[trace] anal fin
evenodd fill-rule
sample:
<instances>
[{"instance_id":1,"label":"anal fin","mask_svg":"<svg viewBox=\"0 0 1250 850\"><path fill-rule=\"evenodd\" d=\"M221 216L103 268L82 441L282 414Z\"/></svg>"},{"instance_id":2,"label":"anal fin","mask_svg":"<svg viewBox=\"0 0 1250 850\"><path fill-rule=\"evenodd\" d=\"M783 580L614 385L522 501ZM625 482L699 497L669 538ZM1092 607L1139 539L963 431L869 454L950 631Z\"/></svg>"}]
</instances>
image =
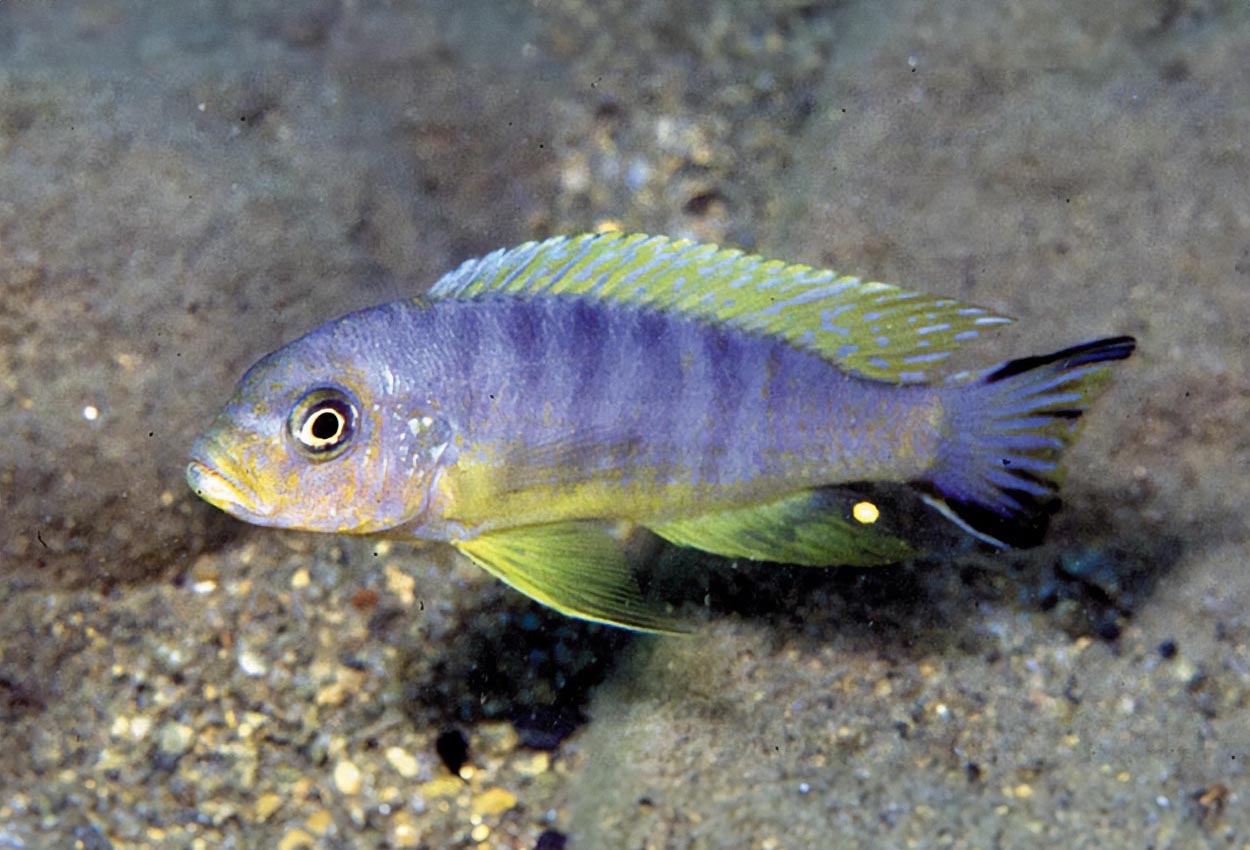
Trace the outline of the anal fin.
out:
<instances>
[{"instance_id":1,"label":"anal fin","mask_svg":"<svg viewBox=\"0 0 1250 850\"><path fill-rule=\"evenodd\" d=\"M877 504L862 493L835 488L819 488L802 491L776 501L676 521L652 527L654 532L673 543L723 556L808 566L871 566L897 562L920 553L894 533L888 517L883 517Z\"/></svg>"},{"instance_id":2,"label":"anal fin","mask_svg":"<svg viewBox=\"0 0 1250 850\"><path fill-rule=\"evenodd\" d=\"M485 570L525 595L568 616L639 631L673 634L689 632L690 628L669 614L664 604L648 601L643 597L629 563L620 546L607 529L597 524L585 522L567 522L490 532L468 540L454 541L453 545Z\"/></svg>"}]
</instances>

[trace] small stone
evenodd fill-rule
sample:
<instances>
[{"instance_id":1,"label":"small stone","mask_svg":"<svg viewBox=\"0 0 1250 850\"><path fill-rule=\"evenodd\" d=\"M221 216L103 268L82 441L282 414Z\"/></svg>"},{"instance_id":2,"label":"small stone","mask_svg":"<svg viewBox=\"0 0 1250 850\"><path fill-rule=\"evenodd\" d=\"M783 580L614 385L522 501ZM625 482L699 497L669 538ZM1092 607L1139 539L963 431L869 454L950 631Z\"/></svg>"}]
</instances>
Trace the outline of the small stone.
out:
<instances>
[{"instance_id":1,"label":"small stone","mask_svg":"<svg viewBox=\"0 0 1250 850\"><path fill-rule=\"evenodd\" d=\"M476 842L483 842L490 836L491 828L485 824L479 824L473 828L470 834L471 839Z\"/></svg>"},{"instance_id":2,"label":"small stone","mask_svg":"<svg viewBox=\"0 0 1250 850\"><path fill-rule=\"evenodd\" d=\"M311 583L311 577L309 571L305 568L300 568L293 572L290 579L290 587L297 590L307 588Z\"/></svg>"},{"instance_id":3,"label":"small stone","mask_svg":"<svg viewBox=\"0 0 1250 850\"><path fill-rule=\"evenodd\" d=\"M244 674L250 677L259 677L265 675L267 671L267 667L262 656L250 649L245 648L240 650L237 657L238 663L240 668Z\"/></svg>"},{"instance_id":4,"label":"small stone","mask_svg":"<svg viewBox=\"0 0 1250 850\"><path fill-rule=\"evenodd\" d=\"M369 612L377 605L378 599L378 594L374 590L367 588L361 588L354 593L351 598L351 603L353 607L362 612Z\"/></svg>"},{"instance_id":5,"label":"small stone","mask_svg":"<svg viewBox=\"0 0 1250 850\"><path fill-rule=\"evenodd\" d=\"M473 813L484 816L496 816L502 814L515 806L517 802L516 796L507 790L500 788L490 788L474 797L471 806Z\"/></svg>"},{"instance_id":6,"label":"small stone","mask_svg":"<svg viewBox=\"0 0 1250 850\"><path fill-rule=\"evenodd\" d=\"M464 788L464 784L458 778L446 776L423 783L416 789L418 794L425 798L431 799L450 798L455 796Z\"/></svg>"},{"instance_id":7,"label":"small stone","mask_svg":"<svg viewBox=\"0 0 1250 850\"><path fill-rule=\"evenodd\" d=\"M311 847L315 846L315 841L314 837L304 830L299 828L295 828L287 832L278 843L277 850L298 850L301 848Z\"/></svg>"},{"instance_id":8,"label":"small stone","mask_svg":"<svg viewBox=\"0 0 1250 850\"><path fill-rule=\"evenodd\" d=\"M1180 657L1174 660L1171 672L1173 679L1178 682L1187 683L1191 682L1198 673L1198 667L1189 659L1184 657Z\"/></svg>"},{"instance_id":9,"label":"small stone","mask_svg":"<svg viewBox=\"0 0 1250 850\"><path fill-rule=\"evenodd\" d=\"M391 767L403 777L409 779L413 778L418 774L419 766L416 757L407 751L397 746L391 746L385 751L385 756Z\"/></svg>"},{"instance_id":10,"label":"small stone","mask_svg":"<svg viewBox=\"0 0 1250 850\"><path fill-rule=\"evenodd\" d=\"M348 696L348 692L342 681L336 681L321 688L316 694L314 698L315 704L319 706L335 706L340 705L345 702Z\"/></svg>"},{"instance_id":11,"label":"small stone","mask_svg":"<svg viewBox=\"0 0 1250 850\"><path fill-rule=\"evenodd\" d=\"M342 760L336 764L333 773L335 786L340 792L346 795L355 795L361 790L362 778L359 768L352 762L348 760Z\"/></svg>"},{"instance_id":12,"label":"small stone","mask_svg":"<svg viewBox=\"0 0 1250 850\"><path fill-rule=\"evenodd\" d=\"M411 813L401 810L395 814L391 821L390 830L391 844L396 847L404 848L420 846L421 837L416 820Z\"/></svg>"},{"instance_id":13,"label":"small stone","mask_svg":"<svg viewBox=\"0 0 1250 850\"><path fill-rule=\"evenodd\" d=\"M152 727L152 722L151 718L143 716L135 716L130 723L130 735L133 740L140 741L146 738Z\"/></svg>"},{"instance_id":14,"label":"small stone","mask_svg":"<svg viewBox=\"0 0 1250 850\"><path fill-rule=\"evenodd\" d=\"M321 688L315 696L316 705L339 705L345 702L351 695L361 693L364 689L367 676L365 672L340 665L335 672L335 681Z\"/></svg>"},{"instance_id":15,"label":"small stone","mask_svg":"<svg viewBox=\"0 0 1250 850\"><path fill-rule=\"evenodd\" d=\"M520 738L513 725L507 722L482 723L477 730L478 743L477 750L495 755L508 755L519 747Z\"/></svg>"},{"instance_id":16,"label":"small stone","mask_svg":"<svg viewBox=\"0 0 1250 850\"><path fill-rule=\"evenodd\" d=\"M547 772L550 767L550 754L544 751L536 751L519 756L514 762L514 766L518 773L524 776L536 776Z\"/></svg>"},{"instance_id":17,"label":"small stone","mask_svg":"<svg viewBox=\"0 0 1250 850\"><path fill-rule=\"evenodd\" d=\"M162 727L159 743L159 750L163 753L170 756L180 756L190 751L194 743L195 737L195 732L190 726L178 723L170 723Z\"/></svg>"},{"instance_id":18,"label":"small stone","mask_svg":"<svg viewBox=\"0 0 1250 850\"><path fill-rule=\"evenodd\" d=\"M330 812L324 809L317 809L305 820L305 824L311 832L317 835L325 835L334 824L333 817Z\"/></svg>"},{"instance_id":19,"label":"small stone","mask_svg":"<svg viewBox=\"0 0 1250 850\"><path fill-rule=\"evenodd\" d=\"M193 585L202 583L211 584L214 588L220 579L220 569L216 560L207 556L200 556L192 566L190 573L190 578Z\"/></svg>"},{"instance_id":20,"label":"small stone","mask_svg":"<svg viewBox=\"0 0 1250 850\"><path fill-rule=\"evenodd\" d=\"M185 669L191 661L192 657L190 652L184 647L172 644L160 644L154 650L155 657L159 660L164 671L170 674L179 673Z\"/></svg>"},{"instance_id":21,"label":"small stone","mask_svg":"<svg viewBox=\"0 0 1250 850\"><path fill-rule=\"evenodd\" d=\"M398 598L403 607L411 607L415 601L415 580L410 576L392 565L387 565L384 569L387 590Z\"/></svg>"},{"instance_id":22,"label":"small stone","mask_svg":"<svg viewBox=\"0 0 1250 850\"><path fill-rule=\"evenodd\" d=\"M281 807L284 801L280 795L272 792L268 792L261 795L257 800L255 804L254 815L256 820L262 822L266 821L270 817Z\"/></svg>"}]
</instances>

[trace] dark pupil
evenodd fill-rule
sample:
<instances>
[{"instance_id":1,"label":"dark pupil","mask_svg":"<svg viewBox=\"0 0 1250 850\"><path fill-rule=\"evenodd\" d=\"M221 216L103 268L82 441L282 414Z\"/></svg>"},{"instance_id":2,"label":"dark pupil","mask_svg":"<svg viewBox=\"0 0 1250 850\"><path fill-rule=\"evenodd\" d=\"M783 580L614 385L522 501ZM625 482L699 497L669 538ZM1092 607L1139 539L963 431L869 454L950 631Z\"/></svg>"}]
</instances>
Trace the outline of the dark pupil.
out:
<instances>
[{"instance_id":1,"label":"dark pupil","mask_svg":"<svg viewBox=\"0 0 1250 850\"><path fill-rule=\"evenodd\" d=\"M311 435L319 440L326 441L335 438L339 432L339 417L329 410L324 410L315 414L311 424Z\"/></svg>"}]
</instances>

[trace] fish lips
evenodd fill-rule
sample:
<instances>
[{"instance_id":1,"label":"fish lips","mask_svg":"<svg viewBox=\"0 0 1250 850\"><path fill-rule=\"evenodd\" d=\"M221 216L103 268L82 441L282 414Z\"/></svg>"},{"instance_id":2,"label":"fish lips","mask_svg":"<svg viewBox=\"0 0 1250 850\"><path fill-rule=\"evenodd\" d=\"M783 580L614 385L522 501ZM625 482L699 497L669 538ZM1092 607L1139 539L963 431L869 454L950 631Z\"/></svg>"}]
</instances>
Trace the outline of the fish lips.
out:
<instances>
[{"instance_id":1,"label":"fish lips","mask_svg":"<svg viewBox=\"0 0 1250 850\"><path fill-rule=\"evenodd\" d=\"M197 444L186 468L186 477L188 484L195 493L209 503L232 515L257 524L270 524L271 520L268 511L257 510L257 494L236 476L223 469L222 465L214 463Z\"/></svg>"}]
</instances>

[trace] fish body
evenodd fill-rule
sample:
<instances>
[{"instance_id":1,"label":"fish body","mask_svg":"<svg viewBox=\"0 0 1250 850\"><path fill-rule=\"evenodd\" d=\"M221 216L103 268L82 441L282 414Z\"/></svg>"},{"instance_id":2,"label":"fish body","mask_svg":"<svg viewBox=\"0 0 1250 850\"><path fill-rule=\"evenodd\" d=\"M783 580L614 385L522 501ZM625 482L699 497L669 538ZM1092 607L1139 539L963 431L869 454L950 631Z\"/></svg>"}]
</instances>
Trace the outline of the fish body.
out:
<instances>
[{"instance_id":1,"label":"fish body","mask_svg":"<svg viewBox=\"0 0 1250 850\"><path fill-rule=\"evenodd\" d=\"M337 319L263 359L245 375L231 401L193 448L187 479L207 500L252 523L322 531L446 541L524 593L572 615L638 629L673 630L678 624L638 594L628 565L607 528L617 522L647 527L672 541L724 555L808 564L883 563L912 554L910 544L861 514L858 499L838 486L859 481L915 484L938 510L990 542L1032 542L1054 504L1062 450L1074 439L1078 417L1105 377L1105 363L1128 356L1134 344L1122 336L939 381L928 371L957 346L1008 320L983 308L693 243L617 234L553 239L473 259L445 277L423 298L375 307Z\"/></svg>"},{"instance_id":2,"label":"fish body","mask_svg":"<svg viewBox=\"0 0 1250 850\"><path fill-rule=\"evenodd\" d=\"M453 367L435 367L439 398L459 400L442 411L459 440L456 464L443 470L438 489L439 509L412 533L440 539L516 524L527 525L585 518L622 519L646 525L718 509L749 505L834 481L907 480L923 472L936 445L941 422L941 392L929 387L899 387L859 379L830 369L828 362L775 338L742 334L676 314L583 299L549 298L451 301L415 306L408 320L446 338L448 349L460 338ZM456 524L434 528L435 519Z\"/></svg>"}]
</instances>

